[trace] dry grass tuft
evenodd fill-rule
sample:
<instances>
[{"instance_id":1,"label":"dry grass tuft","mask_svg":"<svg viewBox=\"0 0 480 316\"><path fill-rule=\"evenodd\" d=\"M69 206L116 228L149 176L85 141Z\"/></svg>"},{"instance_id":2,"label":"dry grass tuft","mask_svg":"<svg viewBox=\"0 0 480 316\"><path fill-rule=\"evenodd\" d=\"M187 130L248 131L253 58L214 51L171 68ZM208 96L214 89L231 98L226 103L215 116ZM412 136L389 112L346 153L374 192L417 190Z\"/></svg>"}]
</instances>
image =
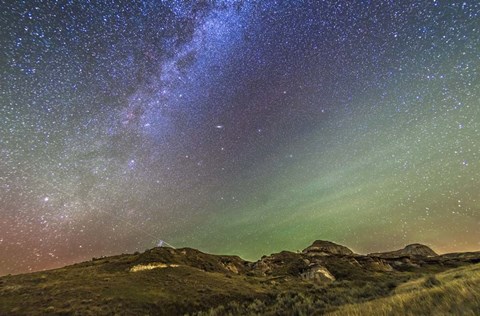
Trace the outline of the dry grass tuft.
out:
<instances>
[{"instance_id":1,"label":"dry grass tuft","mask_svg":"<svg viewBox=\"0 0 480 316\"><path fill-rule=\"evenodd\" d=\"M438 274L434 277L428 277L406 283L398 287L395 294L389 297L358 304L349 304L328 315L453 315L480 315L480 264L451 270Z\"/></svg>"}]
</instances>

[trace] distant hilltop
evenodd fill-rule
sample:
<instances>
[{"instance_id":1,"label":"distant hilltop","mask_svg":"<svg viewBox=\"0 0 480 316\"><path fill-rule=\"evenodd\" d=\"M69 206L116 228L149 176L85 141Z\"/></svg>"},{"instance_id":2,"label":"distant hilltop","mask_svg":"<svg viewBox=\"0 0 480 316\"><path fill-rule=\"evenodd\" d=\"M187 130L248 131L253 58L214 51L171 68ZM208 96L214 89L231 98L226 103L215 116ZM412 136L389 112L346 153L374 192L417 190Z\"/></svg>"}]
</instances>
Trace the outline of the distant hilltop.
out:
<instances>
[{"instance_id":1,"label":"distant hilltop","mask_svg":"<svg viewBox=\"0 0 480 316\"><path fill-rule=\"evenodd\" d=\"M387 252L379 253L372 253L368 255L370 256L383 257L389 257L412 256L416 256L431 257L438 256L438 254L434 252L431 248L425 245L417 243L412 244L408 245L404 248L399 250Z\"/></svg>"},{"instance_id":2,"label":"distant hilltop","mask_svg":"<svg viewBox=\"0 0 480 316\"><path fill-rule=\"evenodd\" d=\"M435 302L435 306L425 306L423 297L418 296L419 304L404 304L396 309L377 307L381 310L392 310L394 314L443 314L444 311L438 301L438 291L447 291L449 286L456 289L462 281L463 300L446 300L443 306L448 306L449 310L464 311L469 302L474 302L480 290L480 252L460 253L437 255L430 247L420 244L411 244L400 250L364 255L355 253L347 247L329 241L317 240L301 252L283 251L264 256L254 262L247 261L237 256L208 254L192 248L173 248L162 245L142 252L99 258L58 269L11 276L0 277L0 315L196 315L321 315L335 311L340 315L352 314L341 309L349 306L387 297L397 297L398 301L405 302L400 291L407 291L409 299L416 298L411 294L418 288L423 295L432 291L430 302ZM365 315L376 314L375 309L361 313L352 313ZM474 303L466 313L479 309ZM416 307L415 313L406 308ZM452 269L456 269L454 273L446 273ZM457 309L451 309L454 301Z\"/></svg>"},{"instance_id":3,"label":"distant hilltop","mask_svg":"<svg viewBox=\"0 0 480 316\"><path fill-rule=\"evenodd\" d=\"M368 256L385 258L389 258L407 256L412 256L433 257L439 255L429 247L425 245L418 243L408 245L402 249L387 252L373 253L368 254ZM340 245L330 241L315 240L312 245L304 249L302 252L306 254L329 255L339 255L352 256L357 255L350 249L342 245Z\"/></svg>"},{"instance_id":4,"label":"distant hilltop","mask_svg":"<svg viewBox=\"0 0 480 316\"><path fill-rule=\"evenodd\" d=\"M303 250L303 253L310 253L325 254L325 255L329 254L350 255L354 255L354 252L348 248L344 246L333 243L334 242L319 240L315 240L312 245L308 247Z\"/></svg>"}]
</instances>

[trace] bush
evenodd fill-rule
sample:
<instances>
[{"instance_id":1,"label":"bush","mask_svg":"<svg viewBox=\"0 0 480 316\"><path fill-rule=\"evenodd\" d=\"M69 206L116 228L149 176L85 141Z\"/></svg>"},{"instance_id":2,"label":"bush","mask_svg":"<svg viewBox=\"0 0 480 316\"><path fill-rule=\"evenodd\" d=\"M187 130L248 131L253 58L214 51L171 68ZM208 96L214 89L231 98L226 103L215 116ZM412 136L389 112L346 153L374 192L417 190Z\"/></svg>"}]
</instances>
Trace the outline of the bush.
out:
<instances>
[{"instance_id":1,"label":"bush","mask_svg":"<svg viewBox=\"0 0 480 316\"><path fill-rule=\"evenodd\" d=\"M433 275L427 278L424 283L424 286L428 288L432 288L441 285L441 282Z\"/></svg>"}]
</instances>

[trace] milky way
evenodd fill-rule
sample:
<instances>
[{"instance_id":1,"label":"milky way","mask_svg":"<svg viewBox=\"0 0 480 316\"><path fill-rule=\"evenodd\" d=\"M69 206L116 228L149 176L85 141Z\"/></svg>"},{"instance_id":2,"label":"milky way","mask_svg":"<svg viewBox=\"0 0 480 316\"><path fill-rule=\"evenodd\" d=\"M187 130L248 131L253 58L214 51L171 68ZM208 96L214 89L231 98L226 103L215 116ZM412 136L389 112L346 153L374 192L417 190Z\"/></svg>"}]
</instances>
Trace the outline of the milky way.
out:
<instances>
[{"instance_id":1,"label":"milky way","mask_svg":"<svg viewBox=\"0 0 480 316\"><path fill-rule=\"evenodd\" d=\"M97 256L146 250L164 240L177 247L188 246L214 253L235 254L252 260L275 251L300 249L319 238L346 244L360 253L398 248L412 242L424 242L440 252L480 249L480 64L479 5L477 1L209 1L28 1L0 1L0 208L0 275L57 267Z\"/></svg>"}]
</instances>

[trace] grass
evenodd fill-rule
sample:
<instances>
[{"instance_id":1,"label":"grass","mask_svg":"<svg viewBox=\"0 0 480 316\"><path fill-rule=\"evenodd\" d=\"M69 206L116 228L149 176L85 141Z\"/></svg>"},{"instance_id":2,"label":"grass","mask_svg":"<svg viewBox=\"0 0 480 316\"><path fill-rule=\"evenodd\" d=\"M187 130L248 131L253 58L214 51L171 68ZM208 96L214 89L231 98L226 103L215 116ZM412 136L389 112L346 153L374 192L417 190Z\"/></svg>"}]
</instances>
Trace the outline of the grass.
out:
<instances>
[{"instance_id":1,"label":"grass","mask_svg":"<svg viewBox=\"0 0 480 316\"><path fill-rule=\"evenodd\" d=\"M97 260L55 270L0 278L0 315L65 315L74 313L84 315L106 315L118 313L125 315L134 315L183 314L225 303L237 298L246 301L265 297L265 290L259 280L233 274L227 276L227 272L211 272L185 265L171 264L165 268L131 272L129 269L145 262L144 258L126 255ZM218 263L199 261L198 264L207 264L206 270Z\"/></svg>"},{"instance_id":2,"label":"grass","mask_svg":"<svg viewBox=\"0 0 480 316\"><path fill-rule=\"evenodd\" d=\"M396 315L449 314L480 315L480 264L475 265L459 262L464 267L452 269L441 262L425 265L413 271L380 271L369 265L361 266L345 256L320 257L321 262L337 279L333 282L321 282L303 279L301 275L308 266L303 255L286 252L267 258L272 269L271 273L265 274L253 272L250 264L235 256L217 256L205 254L193 249L160 249L156 248L141 254L123 255L96 259L55 270L12 276L0 277L0 315L186 315L210 316L231 315L345 315Z\"/></svg>"},{"instance_id":3,"label":"grass","mask_svg":"<svg viewBox=\"0 0 480 316\"><path fill-rule=\"evenodd\" d=\"M348 280L338 281L325 286L316 287L304 292L286 291L269 300L256 300L249 303L233 302L193 314L198 316L249 315L325 315L468 315L480 315L480 264L450 270L441 273L428 275L414 274L400 276L396 274L386 274L373 281L371 276L363 280Z\"/></svg>"},{"instance_id":4,"label":"grass","mask_svg":"<svg viewBox=\"0 0 480 316\"><path fill-rule=\"evenodd\" d=\"M379 299L359 304L349 304L328 315L439 315L480 315L480 263L476 265L455 269L435 275L408 282L400 286L395 290L395 294L389 297Z\"/></svg>"}]
</instances>

